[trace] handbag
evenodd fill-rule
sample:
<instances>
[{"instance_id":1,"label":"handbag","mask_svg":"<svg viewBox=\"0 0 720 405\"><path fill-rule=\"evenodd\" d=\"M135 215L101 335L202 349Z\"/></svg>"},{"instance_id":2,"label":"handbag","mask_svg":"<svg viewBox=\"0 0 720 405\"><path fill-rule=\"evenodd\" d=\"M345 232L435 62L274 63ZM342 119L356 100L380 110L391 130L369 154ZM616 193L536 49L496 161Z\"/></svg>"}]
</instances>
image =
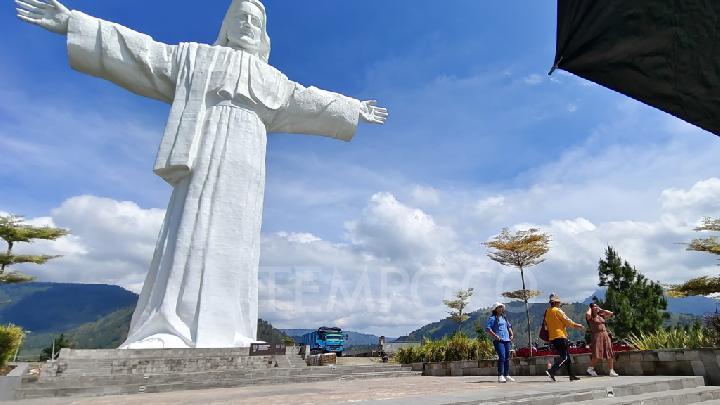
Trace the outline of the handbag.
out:
<instances>
[{"instance_id":1,"label":"handbag","mask_svg":"<svg viewBox=\"0 0 720 405\"><path fill-rule=\"evenodd\" d=\"M539 334L539 339L545 342L550 342L549 333L549 329L548 331L546 320L547 310L546 310L543 317L543 321Z\"/></svg>"}]
</instances>

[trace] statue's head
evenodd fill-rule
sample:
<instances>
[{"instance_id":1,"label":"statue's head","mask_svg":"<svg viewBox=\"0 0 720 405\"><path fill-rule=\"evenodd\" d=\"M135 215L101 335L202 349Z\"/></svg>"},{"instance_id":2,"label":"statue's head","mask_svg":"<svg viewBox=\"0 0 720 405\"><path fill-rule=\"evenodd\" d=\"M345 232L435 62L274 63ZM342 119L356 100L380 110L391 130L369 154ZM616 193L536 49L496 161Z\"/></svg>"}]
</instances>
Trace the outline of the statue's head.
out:
<instances>
[{"instance_id":1,"label":"statue's head","mask_svg":"<svg viewBox=\"0 0 720 405\"><path fill-rule=\"evenodd\" d=\"M271 47L270 39L267 33L267 18L265 8L260 0L233 0L231 5L224 19L219 36L215 44L243 50L259 57L266 62L268 61Z\"/></svg>"}]
</instances>

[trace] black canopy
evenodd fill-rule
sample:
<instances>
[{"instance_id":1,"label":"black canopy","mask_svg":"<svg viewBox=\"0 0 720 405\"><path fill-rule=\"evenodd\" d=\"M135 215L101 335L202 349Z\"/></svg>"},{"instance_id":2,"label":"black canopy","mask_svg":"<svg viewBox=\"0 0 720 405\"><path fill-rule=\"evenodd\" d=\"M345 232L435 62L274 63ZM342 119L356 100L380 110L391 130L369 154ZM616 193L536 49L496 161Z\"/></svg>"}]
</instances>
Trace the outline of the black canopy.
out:
<instances>
[{"instance_id":1,"label":"black canopy","mask_svg":"<svg viewBox=\"0 0 720 405\"><path fill-rule=\"evenodd\" d=\"M558 21L555 66L617 91L660 109L720 136L720 0L558 0Z\"/></svg>"}]
</instances>

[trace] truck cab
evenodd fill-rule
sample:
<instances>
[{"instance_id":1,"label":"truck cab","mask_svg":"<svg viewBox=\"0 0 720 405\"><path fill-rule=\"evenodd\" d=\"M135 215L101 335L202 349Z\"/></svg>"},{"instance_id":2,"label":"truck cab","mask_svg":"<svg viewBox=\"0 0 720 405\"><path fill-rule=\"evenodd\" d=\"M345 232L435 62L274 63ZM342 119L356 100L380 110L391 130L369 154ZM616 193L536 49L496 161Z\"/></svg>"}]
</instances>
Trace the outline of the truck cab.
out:
<instances>
[{"instance_id":1,"label":"truck cab","mask_svg":"<svg viewBox=\"0 0 720 405\"><path fill-rule=\"evenodd\" d=\"M334 327L321 327L316 331L306 334L301 337L302 344L309 345L312 354L327 353L336 353L337 356L342 356L344 349L344 342L345 338L340 328Z\"/></svg>"}]
</instances>

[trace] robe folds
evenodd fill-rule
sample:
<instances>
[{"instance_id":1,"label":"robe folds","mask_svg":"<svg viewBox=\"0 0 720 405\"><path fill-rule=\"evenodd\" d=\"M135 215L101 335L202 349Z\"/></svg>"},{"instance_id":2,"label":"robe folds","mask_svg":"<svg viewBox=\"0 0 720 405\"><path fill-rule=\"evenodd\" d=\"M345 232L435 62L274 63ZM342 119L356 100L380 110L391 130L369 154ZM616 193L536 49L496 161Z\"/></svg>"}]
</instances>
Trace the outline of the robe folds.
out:
<instances>
[{"instance_id":1,"label":"robe folds","mask_svg":"<svg viewBox=\"0 0 720 405\"><path fill-rule=\"evenodd\" d=\"M157 155L154 172L174 188L147 276L132 320L128 338L121 348L215 348L248 346L256 339L258 312L258 270L260 251L260 232L265 182L265 158L268 132L302 133L327 136L347 141L351 140L357 128L361 105L358 100L312 87L307 88L290 80L282 73L253 55L237 49L193 43L167 45L124 27L73 11L69 21L68 52L71 66L78 71L108 80L137 94L171 103L170 113Z\"/></svg>"}]
</instances>

